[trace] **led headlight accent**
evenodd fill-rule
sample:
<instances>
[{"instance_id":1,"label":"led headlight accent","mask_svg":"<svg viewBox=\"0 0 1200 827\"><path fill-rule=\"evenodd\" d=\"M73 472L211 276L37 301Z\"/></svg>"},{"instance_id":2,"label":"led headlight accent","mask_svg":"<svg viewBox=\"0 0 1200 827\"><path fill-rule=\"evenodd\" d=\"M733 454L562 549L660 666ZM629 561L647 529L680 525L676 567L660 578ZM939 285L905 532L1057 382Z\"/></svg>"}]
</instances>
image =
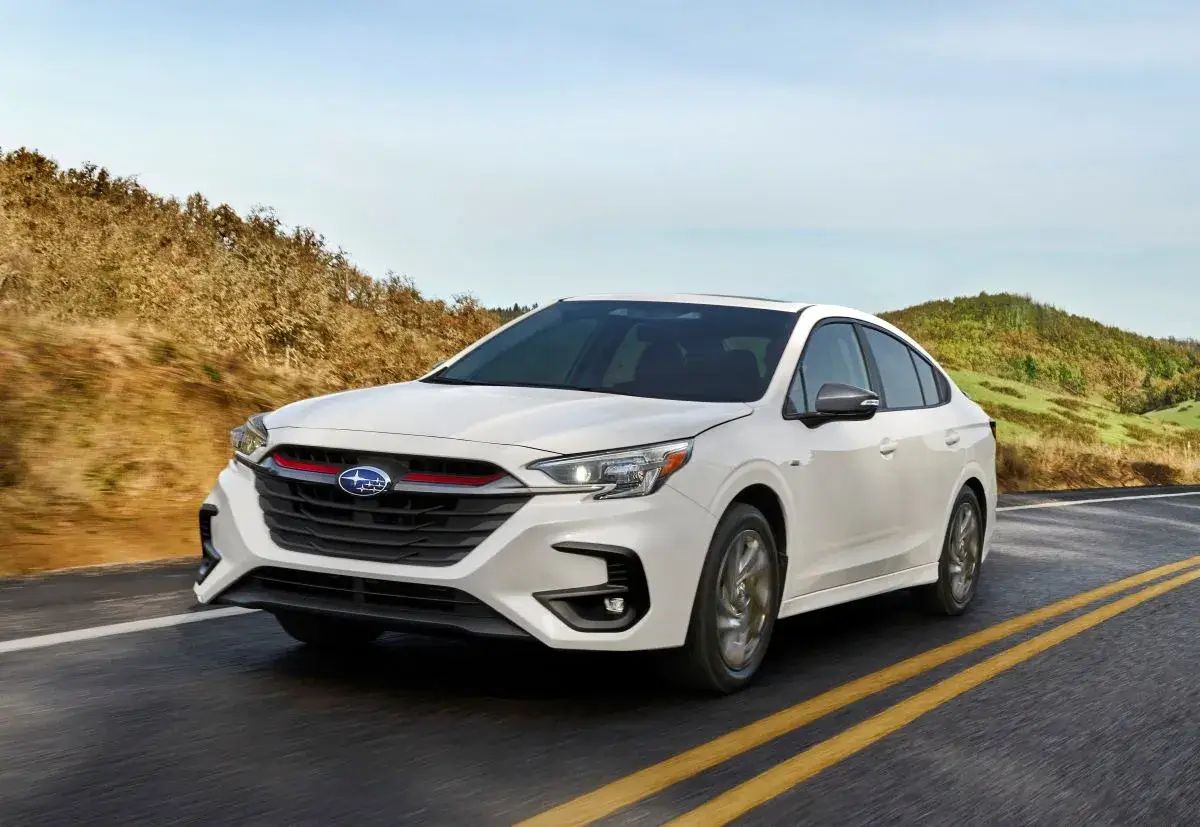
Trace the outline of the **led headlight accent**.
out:
<instances>
[{"instance_id":1,"label":"led headlight accent","mask_svg":"<svg viewBox=\"0 0 1200 827\"><path fill-rule=\"evenodd\" d=\"M231 430L230 435L231 444L236 452L244 456L249 457L266 446L268 439L267 429L263 423L266 413L261 413L250 416L246 423Z\"/></svg>"},{"instance_id":2,"label":"led headlight accent","mask_svg":"<svg viewBox=\"0 0 1200 827\"><path fill-rule=\"evenodd\" d=\"M673 474L685 465L690 456L692 445L690 439L662 444L605 453L539 461L531 464L530 468L544 472L557 482L566 485L603 485L607 488L597 495L597 499L644 496L655 491Z\"/></svg>"}]
</instances>

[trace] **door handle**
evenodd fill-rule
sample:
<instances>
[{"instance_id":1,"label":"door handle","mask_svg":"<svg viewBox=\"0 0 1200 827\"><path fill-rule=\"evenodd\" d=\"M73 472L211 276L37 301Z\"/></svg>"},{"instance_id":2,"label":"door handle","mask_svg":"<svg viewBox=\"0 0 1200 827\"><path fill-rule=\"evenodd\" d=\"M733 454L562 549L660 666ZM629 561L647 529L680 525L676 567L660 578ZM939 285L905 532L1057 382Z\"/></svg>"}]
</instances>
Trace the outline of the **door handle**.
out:
<instances>
[{"instance_id":1,"label":"door handle","mask_svg":"<svg viewBox=\"0 0 1200 827\"><path fill-rule=\"evenodd\" d=\"M880 454L886 457L895 453L899 446L899 443L895 440L889 438L882 441L879 446L879 450Z\"/></svg>"},{"instance_id":2,"label":"door handle","mask_svg":"<svg viewBox=\"0 0 1200 827\"><path fill-rule=\"evenodd\" d=\"M957 445L961 439L961 435L956 432L949 432L945 438L945 444L949 447Z\"/></svg>"}]
</instances>

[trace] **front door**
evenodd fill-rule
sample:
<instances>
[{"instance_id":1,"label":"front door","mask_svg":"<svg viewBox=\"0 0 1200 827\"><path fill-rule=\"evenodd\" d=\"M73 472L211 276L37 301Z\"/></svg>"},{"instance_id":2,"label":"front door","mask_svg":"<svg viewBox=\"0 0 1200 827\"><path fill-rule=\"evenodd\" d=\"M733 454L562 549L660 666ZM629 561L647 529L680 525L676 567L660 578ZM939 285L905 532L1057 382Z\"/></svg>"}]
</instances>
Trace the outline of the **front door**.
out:
<instances>
[{"instance_id":1,"label":"front door","mask_svg":"<svg viewBox=\"0 0 1200 827\"><path fill-rule=\"evenodd\" d=\"M789 564L785 595L791 598L887 574L893 570L903 524L903 490L896 472L896 457L884 416L860 421L832 421L813 427L794 419L780 455L788 457L783 469L791 486L797 529L804 536ZM855 325L847 321L830 321L819 324L810 335L788 396L788 407L795 413L813 412L816 395L825 383L839 383L880 392L872 383Z\"/></svg>"}]
</instances>

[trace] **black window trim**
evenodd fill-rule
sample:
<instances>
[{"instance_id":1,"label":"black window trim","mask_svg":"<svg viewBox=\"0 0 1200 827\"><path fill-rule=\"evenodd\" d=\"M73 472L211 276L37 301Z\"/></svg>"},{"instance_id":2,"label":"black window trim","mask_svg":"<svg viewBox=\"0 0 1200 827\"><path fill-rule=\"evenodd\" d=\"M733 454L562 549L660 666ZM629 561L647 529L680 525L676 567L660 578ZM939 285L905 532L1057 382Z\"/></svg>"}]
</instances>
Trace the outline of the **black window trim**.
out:
<instances>
[{"instance_id":1,"label":"black window trim","mask_svg":"<svg viewBox=\"0 0 1200 827\"><path fill-rule=\"evenodd\" d=\"M951 400L950 381L938 365L919 352L910 344L890 331L870 322L850 317L832 316L820 319L809 331L802 350L792 369L784 397L781 413L784 420L798 420L811 416L812 412L789 411L790 391L798 376L802 393L807 400L807 390L801 368L815 331L828 324L850 324L855 332L866 367L871 391L879 395L881 404L876 414L881 413L931 409L948 405ZM882 381L874 355L865 336L864 329L872 329L888 336L900 343L908 350L911 359L922 358L932 369L939 396L937 404L905 407L888 407Z\"/></svg>"}]
</instances>

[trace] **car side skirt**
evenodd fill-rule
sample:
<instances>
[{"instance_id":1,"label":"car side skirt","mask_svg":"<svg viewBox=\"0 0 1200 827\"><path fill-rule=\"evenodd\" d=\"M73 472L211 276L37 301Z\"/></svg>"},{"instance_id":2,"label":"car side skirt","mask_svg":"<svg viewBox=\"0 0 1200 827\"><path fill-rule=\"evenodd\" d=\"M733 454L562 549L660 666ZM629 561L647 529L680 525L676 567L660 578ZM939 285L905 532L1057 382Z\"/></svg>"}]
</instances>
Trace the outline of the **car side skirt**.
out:
<instances>
[{"instance_id":1,"label":"car side skirt","mask_svg":"<svg viewBox=\"0 0 1200 827\"><path fill-rule=\"evenodd\" d=\"M779 617L787 617L888 592L936 582L938 577L938 564L934 562L885 575L803 595L786 600L780 605Z\"/></svg>"}]
</instances>

